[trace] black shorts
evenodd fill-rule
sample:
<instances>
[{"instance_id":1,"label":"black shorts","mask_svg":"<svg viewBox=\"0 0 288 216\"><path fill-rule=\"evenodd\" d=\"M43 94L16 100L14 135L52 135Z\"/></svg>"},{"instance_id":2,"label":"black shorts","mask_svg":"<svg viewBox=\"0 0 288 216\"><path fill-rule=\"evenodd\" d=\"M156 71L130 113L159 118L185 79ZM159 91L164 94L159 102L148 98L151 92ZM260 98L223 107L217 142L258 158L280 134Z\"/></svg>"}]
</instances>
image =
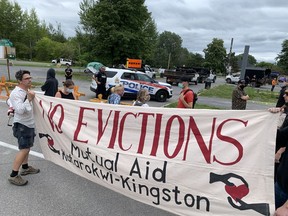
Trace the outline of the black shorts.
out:
<instances>
[{"instance_id":1,"label":"black shorts","mask_svg":"<svg viewBox=\"0 0 288 216\"><path fill-rule=\"evenodd\" d=\"M26 149L32 147L34 143L34 137L36 136L34 128L30 128L20 123L14 123L13 127L12 128L13 132L13 136L17 138L18 140L18 148L21 149Z\"/></svg>"}]
</instances>

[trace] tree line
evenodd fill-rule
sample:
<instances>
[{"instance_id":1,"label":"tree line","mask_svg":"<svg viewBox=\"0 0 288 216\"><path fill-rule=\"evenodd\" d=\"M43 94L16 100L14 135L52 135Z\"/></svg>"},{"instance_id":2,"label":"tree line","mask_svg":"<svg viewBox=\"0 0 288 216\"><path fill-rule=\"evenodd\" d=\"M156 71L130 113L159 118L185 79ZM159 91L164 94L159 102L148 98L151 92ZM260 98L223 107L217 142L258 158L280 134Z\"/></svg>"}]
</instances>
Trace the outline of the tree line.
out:
<instances>
[{"instance_id":1,"label":"tree line","mask_svg":"<svg viewBox=\"0 0 288 216\"><path fill-rule=\"evenodd\" d=\"M75 36L66 38L59 22L56 27L51 24L39 20L35 9L28 11L23 11L18 3L7 0L0 0L0 39L9 39L15 46L18 59L38 61L50 61L56 58L63 57L72 59L81 66L85 66L89 61L98 61L108 66L116 65L125 63L127 58L133 58L142 59L145 64L149 64L155 67L170 68L181 66L205 67L211 69L217 73L225 74L229 64L233 73L239 71L239 64L243 55L235 55L235 53L227 54L223 39L215 38L203 50L204 56L198 53L189 52L182 44L182 38L174 32L165 31L159 34L155 22L152 18L152 16L145 5L145 0L83 0L79 6L80 25L75 30ZM269 68L280 71L287 71L288 67L288 40L285 40L282 45L283 49L276 59L277 65L271 63L263 62L257 63L256 59L250 54L248 60L250 65Z\"/></svg>"}]
</instances>

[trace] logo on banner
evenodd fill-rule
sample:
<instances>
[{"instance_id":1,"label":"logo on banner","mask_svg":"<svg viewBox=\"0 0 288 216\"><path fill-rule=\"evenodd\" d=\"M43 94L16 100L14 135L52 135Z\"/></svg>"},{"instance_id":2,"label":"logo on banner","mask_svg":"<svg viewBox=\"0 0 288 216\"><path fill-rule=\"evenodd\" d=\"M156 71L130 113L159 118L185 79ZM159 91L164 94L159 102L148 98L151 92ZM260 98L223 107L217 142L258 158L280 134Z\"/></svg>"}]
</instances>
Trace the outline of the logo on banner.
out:
<instances>
[{"instance_id":1,"label":"logo on banner","mask_svg":"<svg viewBox=\"0 0 288 216\"><path fill-rule=\"evenodd\" d=\"M210 184L217 182L221 182L225 184L224 188L226 192L229 196L227 198L229 204L234 208L241 210L248 210L250 209L255 211L263 215L269 216L270 215L269 204L265 203L246 203L241 199L245 197L245 196L249 194L249 186L247 182L243 177L238 175L234 173L229 173L221 175L211 172L210 175ZM235 204L234 202L238 203L239 205ZM238 182L238 184L235 183Z\"/></svg>"}]
</instances>

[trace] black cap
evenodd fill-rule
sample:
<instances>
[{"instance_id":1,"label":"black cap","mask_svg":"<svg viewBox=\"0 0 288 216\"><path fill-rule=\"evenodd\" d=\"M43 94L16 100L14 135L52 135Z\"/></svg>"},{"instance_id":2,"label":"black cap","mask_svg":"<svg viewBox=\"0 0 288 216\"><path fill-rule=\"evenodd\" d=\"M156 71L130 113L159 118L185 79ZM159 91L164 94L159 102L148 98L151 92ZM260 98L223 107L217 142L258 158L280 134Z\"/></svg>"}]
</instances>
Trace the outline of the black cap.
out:
<instances>
[{"instance_id":1,"label":"black cap","mask_svg":"<svg viewBox=\"0 0 288 216\"><path fill-rule=\"evenodd\" d=\"M188 77L184 77L184 76L179 79L183 82L189 82L190 81Z\"/></svg>"}]
</instances>

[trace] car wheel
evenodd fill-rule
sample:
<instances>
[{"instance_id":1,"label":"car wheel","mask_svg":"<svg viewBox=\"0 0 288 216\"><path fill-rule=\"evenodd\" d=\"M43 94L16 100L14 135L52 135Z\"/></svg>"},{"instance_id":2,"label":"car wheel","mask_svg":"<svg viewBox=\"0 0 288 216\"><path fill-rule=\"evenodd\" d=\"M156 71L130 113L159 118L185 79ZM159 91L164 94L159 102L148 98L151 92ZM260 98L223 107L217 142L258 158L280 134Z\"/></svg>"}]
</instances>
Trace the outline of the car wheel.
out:
<instances>
[{"instance_id":1,"label":"car wheel","mask_svg":"<svg viewBox=\"0 0 288 216\"><path fill-rule=\"evenodd\" d=\"M164 102L167 100L168 94L167 96L168 93L167 92L163 90L159 90L156 94L156 100L159 102Z\"/></svg>"},{"instance_id":2,"label":"car wheel","mask_svg":"<svg viewBox=\"0 0 288 216\"><path fill-rule=\"evenodd\" d=\"M229 77L227 80L226 78L226 82L230 84L231 83L231 79Z\"/></svg>"}]
</instances>

